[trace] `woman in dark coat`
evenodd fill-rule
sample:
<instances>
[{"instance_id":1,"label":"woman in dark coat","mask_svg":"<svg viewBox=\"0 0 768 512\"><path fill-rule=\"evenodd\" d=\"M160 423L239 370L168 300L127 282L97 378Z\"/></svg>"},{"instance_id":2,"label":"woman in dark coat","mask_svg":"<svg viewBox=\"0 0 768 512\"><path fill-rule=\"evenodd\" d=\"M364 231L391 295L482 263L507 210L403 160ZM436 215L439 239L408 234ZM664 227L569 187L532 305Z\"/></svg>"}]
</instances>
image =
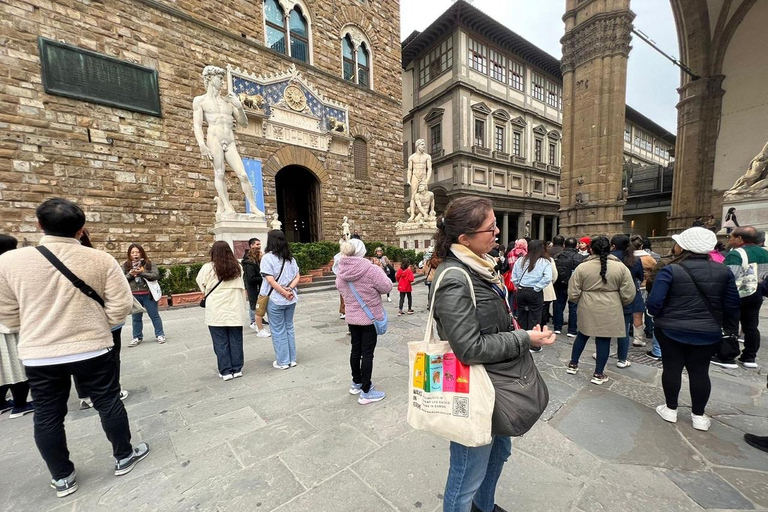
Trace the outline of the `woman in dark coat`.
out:
<instances>
[{"instance_id":1,"label":"woman in dark coat","mask_svg":"<svg viewBox=\"0 0 768 512\"><path fill-rule=\"evenodd\" d=\"M256 312L256 306L263 280L260 269L260 264L262 255L261 250L261 244L259 240L255 240L250 246L249 250L244 256L241 263L243 268L243 277L249 301L249 312L252 321L250 325L251 329L257 331L257 337L267 337L271 336L270 332L264 328L263 318L264 312L262 311Z\"/></svg>"}]
</instances>

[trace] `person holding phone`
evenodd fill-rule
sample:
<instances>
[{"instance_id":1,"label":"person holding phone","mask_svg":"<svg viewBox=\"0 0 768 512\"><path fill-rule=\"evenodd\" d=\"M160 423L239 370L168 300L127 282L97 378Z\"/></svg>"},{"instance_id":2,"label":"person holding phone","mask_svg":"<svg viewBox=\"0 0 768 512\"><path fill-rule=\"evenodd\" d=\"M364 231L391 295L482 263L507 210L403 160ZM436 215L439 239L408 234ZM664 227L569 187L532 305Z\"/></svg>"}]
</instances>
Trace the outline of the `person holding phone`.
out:
<instances>
[{"instance_id":1,"label":"person holding phone","mask_svg":"<svg viewBox=\"0 0 768 512\"><path fill-rule=\"evenodd\" d=\"M129 246L127 253L127 259L122 266L134 296L141 305L146 309L154 327L157 343L162 344L166 343L166 339L161 318L158 311L158 305L150 292L147 281L157 281L159 277L159 270L148 258L145 251L141 245L134 243ZM128 347L135 347L143 341L143 313L139 312L132 315L132 325L133 337Z\"/></svg>"}]
</instances>

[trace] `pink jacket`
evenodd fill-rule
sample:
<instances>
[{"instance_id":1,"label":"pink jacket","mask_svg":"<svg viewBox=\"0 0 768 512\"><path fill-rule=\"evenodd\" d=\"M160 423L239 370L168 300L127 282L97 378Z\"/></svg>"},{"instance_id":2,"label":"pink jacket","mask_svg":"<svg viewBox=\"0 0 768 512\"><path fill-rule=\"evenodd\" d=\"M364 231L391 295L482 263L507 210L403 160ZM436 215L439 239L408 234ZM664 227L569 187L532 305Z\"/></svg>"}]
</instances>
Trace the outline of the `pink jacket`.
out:
<instances>
[{"instance_id":1,"label":"pink jacket","mask_svg":"<svg viewBox=\"0 0 768 512\"><path fill-rule=\"evenodd\" d=\"M383 318L383 309L381 294L390 293L393 284L380 267L373 264L366 258L350 256L344 256L339 261L336 282L336 286L343 298L346 310L346 322L351 325L372 325L372 321L368 318L349 287L348 282L352 282L361 298L372 312L375 318L379 320Z\"/></svg>"}]
</instances>

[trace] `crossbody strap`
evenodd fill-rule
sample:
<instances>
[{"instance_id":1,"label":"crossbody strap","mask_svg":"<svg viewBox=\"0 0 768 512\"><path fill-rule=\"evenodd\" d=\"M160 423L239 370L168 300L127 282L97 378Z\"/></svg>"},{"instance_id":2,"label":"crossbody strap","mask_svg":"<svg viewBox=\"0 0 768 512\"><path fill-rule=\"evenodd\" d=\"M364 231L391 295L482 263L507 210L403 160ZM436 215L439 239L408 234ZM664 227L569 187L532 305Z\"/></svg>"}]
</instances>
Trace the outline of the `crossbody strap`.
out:
<instances>
[{"instance_id":1,"label":"crossbody strap","mask_svg":"<svg viewBox=\"0 0 768 512\"><path fill-rule=\"evenodd\" d=\"M367 317L372 321L376 320L372 312L365 303L361 297L358 293L353 283L348 281L347 283L351 290L357 301L361 306Z\"/></svg>"},{"instance_id":2,"label":"crossbody strap","mask_svg":"<svg viewBox=\"0 0 768 512\"><path fill-rule=\"evenodd\" d=\"M208 298L208 297L222 282L222 280L219 280L217 284L204 296L204 300Z\"/></svg>"},{"instance_id":3,"label":"crossbody strap","mask_svg":"<svg viewBox=\"0 0 768 512\"><path fill-rule=\"evenodd\" d=\"M473 304L476 308L477 306L474 287L470 275L464 268L458 267L449 267L441 272L433 286L432 290L433 304L429 312L426 329L425 331L424 342L429 343L433 335L434 315L435 310L434 303L437 291L445 274L452 270L455 270L464 274L468 283Z\"/></svg>"},{"instance_id":4,"label":"crossbody strap","mask_svg":"<svg viewBox=\"0 0 768 512\"><path fill-rule=\"evenodd\" d=\"M276 283L278 281L281 276L283 272L286 261L287 260L283 260L280 271L275 279ZM270 285L270 291L266 294L268 298L274 290L274 287Z\"/></svg>"},{"instance_id":5,"label":"crossbody strap","mask_svg":"<svg viewBox=\"0 0 768 512\"><path fill-rule=\"evenodd\" d=\"M84 294L98 303L102 308L105 307L105 302L97 292L72 272L49 250L43 246L37 246L36 249L61 273L77 288Z\"/></svg>"},{"instance_id":6,"label":"crossbody strap","mask_svg":"<svg viewBox=\"0 0 768 512\"><path fill-rule=\"evenodd\" d=\"M710 313L714 319L718 324L722 326L722 316L717 314L713 306L699 286L696 282L689 270L684 266L680 264L674 264L683 269L689 277L696 288L701 298L705 304Z\"/></svg>"}]
</instances>

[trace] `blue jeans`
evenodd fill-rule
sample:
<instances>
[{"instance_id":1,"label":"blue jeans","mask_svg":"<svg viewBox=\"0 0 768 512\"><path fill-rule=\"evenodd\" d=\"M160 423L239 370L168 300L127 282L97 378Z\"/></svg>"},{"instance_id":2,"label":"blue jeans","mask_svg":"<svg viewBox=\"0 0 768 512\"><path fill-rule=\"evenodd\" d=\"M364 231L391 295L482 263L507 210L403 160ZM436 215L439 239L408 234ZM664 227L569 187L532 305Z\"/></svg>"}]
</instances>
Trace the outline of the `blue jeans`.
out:
<instances>
[{"instance_id":1,"label":"blue jeans","mask_svg":"<svg viewBox=\"0 0 768 512\"><path fill-rule=\"evenodd\" d=\"M296 362L296 352L294 326L293 322L295 309L296 304L284 305L277 305L270 301L267 306L267 312L269 316L272 339L276 360L279 365L287 365L292 362Z\"/></svg>"},{"instance_id":2,"label":"blue jeans","mask_svg":"<svg viewBox=\"0 0 768 512\"><path fill-rule=\"evenodd\" d=\"M654 322L653 317L649 316L646 310L644 314L644 327L645 325L644 331L646 338L652 337L654 333Z\"/></svg>"},{"instance_id":3,"label":"blue jeans","mask_svg":"<svg viewBox=\"0 0 768 512\"><path fill-rule=\"evenodd\" d=\"M577 304L567 300L568 293L567 288L563 288L555 287L556 301L554 305L553 324L554 330L558 331L562 331L564 320L564 311L567 302L569 314L567 334L577 334Z\"/></svg>"},{"instance_id":4,"label":"blue jeans","mask_svg":"<svg viewBox=\"0 0 768 512\"><path fill-rule=\"evenodd\" d=\"M622 361L626 361L628 356L630 341L630 329L633 328L633 313L624 313L624 319L626 336L624 337L617 338L618 350L618 360Z\"/></svg>"},{"instance_id":5,"label":"blue jeans","mask_svg":"<svg viewBox=\"0 0 768 512\"><path fill-rule=\"evenodd\" d=\"M662 355L660 345L655 335L655 333L652 338L652 347L651 351L653 355L657 357L661 357Z\"/></svg>"},{"instance_id":6,"label":"blue jeans","mask_svg":"<svg viewBox=\"0 0 768 512\"><path fill-rule=\"evenodd\" d=\"M134 296L142 306L146 309L154 327L156 337L164 336L163 324L158 311L158 304L150 294L134 294ZM132 315L132 328L133 338L143 339L143 313L137 313Z\"/></svg>"},{"instance_id":7,"label":"blue jeans","mask_svg":"<svg viewBox=\"0 0 768 512\"><path fill-rule=\"evenodd\" d=\"M595 372L595 374L603 374L610 352L610 344L611 338L607 337L595 337L597 353ZM578 332L573 344L570 364L578 365L579 360L589 338L590 337L579 332Z\"/></svg>"},{"instance_id":8,"label":"blue jeans","mask_svg":"<svg viewBox=\"0 0 768 512\"><path fill-rule=\"evenodd\" d=\"M226 375L241 372L244 364L243 339L243 330L242 326L231 327L229 326L209 326L209 330L213 341L213 348L217 358L218 371L220 375Z\"/></svg>"},{"instance_id":9,"label":"blue jeans","mask_svg":"<svg viewBox=\"0 0 768 512\"><path fill-rule=\"evenodd\" d=\"M249 308L249 312L250 322L251 324L255 323L255 312L254 310Z\"/></svg>"},{"instance_id":10,"label":"blue jeans","mask_svg":"<svg viewBox=\"0 0 768 512\"><path fill-rule=\"evenodd\" d=\"M450 466L443 499L443 512L470 512L472 501L483 512L492 512L495 505L495 490L504 464L511 454L511 441L509 436L493 436L492 442L486 446L474 447L468 447L454 442L450 442Z\"/></svg>"}]
</instances>

